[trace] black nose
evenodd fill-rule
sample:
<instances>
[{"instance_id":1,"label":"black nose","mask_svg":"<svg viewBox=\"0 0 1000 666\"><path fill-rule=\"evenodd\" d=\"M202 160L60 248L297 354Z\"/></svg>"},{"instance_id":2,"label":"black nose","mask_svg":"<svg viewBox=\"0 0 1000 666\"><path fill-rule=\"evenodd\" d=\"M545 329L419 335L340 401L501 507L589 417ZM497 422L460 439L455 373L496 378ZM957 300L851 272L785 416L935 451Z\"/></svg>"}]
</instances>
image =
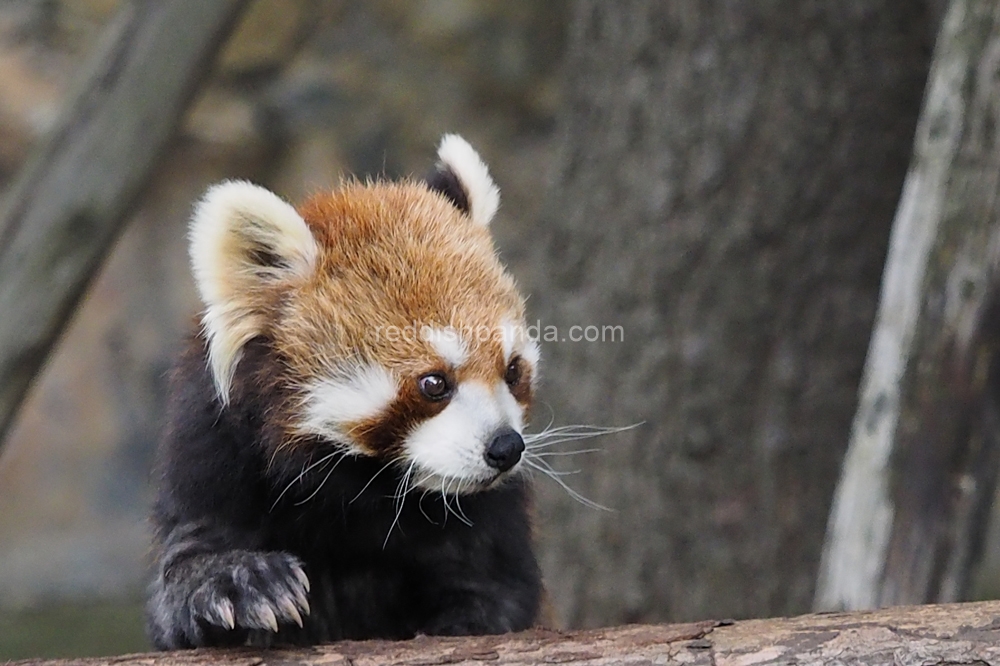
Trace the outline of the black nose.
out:
<instances>
[{"instance_id":1,"label":"black nose","mask_svg":"<svg viewBox=\"0 0 1000 666\"><path fill-rule=\"evenodd\" d=\"M525 447L522 437L514 429L507 428L497 433L487 447L484 456L487 464L501 472L509 470L518 462Z\"/></svg>"}]
</instances>

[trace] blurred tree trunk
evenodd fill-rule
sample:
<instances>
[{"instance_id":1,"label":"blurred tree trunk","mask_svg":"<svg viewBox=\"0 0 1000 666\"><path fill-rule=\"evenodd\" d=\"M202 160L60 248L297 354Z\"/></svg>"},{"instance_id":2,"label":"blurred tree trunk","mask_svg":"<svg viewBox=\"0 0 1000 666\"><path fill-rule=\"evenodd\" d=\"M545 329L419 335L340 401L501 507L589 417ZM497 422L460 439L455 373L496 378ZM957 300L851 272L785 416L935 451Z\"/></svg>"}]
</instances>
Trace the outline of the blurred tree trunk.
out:
<instances>
[{"instance_id":1,"label":"blurred tree trunk","mask_svg":"<svg viewBox=\"0 0 1000 666\"><path fill-rule=\"evenodd\" d=\"M578 0L567 55L568 96L561 122L561 151L549 206L540 227L530 305L536 315L568 336L570 325L621 325L625 342L562 342L545 345L544 403L551 405L557 423L644 426L601 442L603 453L574 458L583 473L566 479L583 494L615 510L605 513L576 505L552 484L539 482L543 568L564 621L574 625L797 613L809 609L831 499L848 437L873 318L892 217L904 180L936 29L933 3L904 0L677 2Z\"/></svg>"},{"instance_id":2,"label":"blurred tree trunk","mask_svg":"<svg viewBox=\"0 0 1000 666\"><path fill-rule=\"evenodd\" d=\"M1000 207L1000 77L1000 6L993 0L954 0L939 38L910 170L894 225L879 311L847 458L831 516L816 602L821 609L856 609L887 605L958 600L965 595L972 567L978 555L1000 463Z\"/></svg>"},{"instance_id":3,"label":"blurred tree trunk","mask_svg":"<svg viewBox=\"0 0 1000 666\"><path fill-rule=\"evenodd\" d=\"M82 69L76 94L68 101L55 128L30 157L5 196L0 214L0 445L30 385L108 251L169 144L189 104L248 0L216 0L212 2L188 2L184 0L134 0L123 4L104 41Z\"/></svg>"}]
</instances>

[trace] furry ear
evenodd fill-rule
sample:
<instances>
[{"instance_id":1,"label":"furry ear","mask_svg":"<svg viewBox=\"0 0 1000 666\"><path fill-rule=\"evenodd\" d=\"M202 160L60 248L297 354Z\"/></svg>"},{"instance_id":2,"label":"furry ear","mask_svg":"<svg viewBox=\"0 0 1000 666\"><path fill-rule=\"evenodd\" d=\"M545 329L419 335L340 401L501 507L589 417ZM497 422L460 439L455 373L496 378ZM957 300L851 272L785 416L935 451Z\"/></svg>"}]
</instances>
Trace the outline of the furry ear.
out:
<instances>
[{"instance_id":1,"label":"furry ear","mask_svg":"<svg viewBox=\"0 0 1000 666\"><path fill-rule=\"evenodd\" d=\"M306 224L293 207L268 190L244 181L226 181L210 188L195 209L190 228L190 253L196 286L206 307L202 319L209 344L209 363L220 399L228 403L232 376L246 342L264 331L267 311L273 298L271 287L289 279L306 277L314 268L318 253L318 246Z\"/></svg>"},{"instance_id":2,"label":"furry ear","mask_svg":"<svg viewBox=\"0 0 1000 666\"><path fill-rule=\"evenodd\" d=\"M499 190L491 178L487 167L471 145L458 135L448 134L443 137L438 149L439 161L434 172L428 180L428 186L433 190L439 192L449 198L459 210L468 214L476 224L487 226L498 210L500 199Z\"/></svg>"}]
</instances>

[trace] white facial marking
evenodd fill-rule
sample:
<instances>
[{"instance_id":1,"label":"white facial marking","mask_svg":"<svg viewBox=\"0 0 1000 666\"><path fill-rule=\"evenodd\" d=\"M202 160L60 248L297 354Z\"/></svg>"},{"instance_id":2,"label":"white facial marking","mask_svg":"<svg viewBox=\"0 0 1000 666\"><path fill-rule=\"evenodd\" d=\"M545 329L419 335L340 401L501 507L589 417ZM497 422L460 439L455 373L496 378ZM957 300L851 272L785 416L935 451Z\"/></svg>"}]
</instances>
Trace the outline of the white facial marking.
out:
<instances>
[{"instance_id":1,"label":"white facial marking","mask_svg":"<svg viewBox=\"0 0 1000 666\"><path fill-rule=\"evenodd\" d=\"M531 383L536 384L539 376L540 350L537 340L527 339L524 345L519 352L522 357L532 369L531 378Z\"/></svg>"},{"instance_id":2,"label":"white facial marking","mask_svg":"<svg viewBox=\"0 0 1000 666\"><path fill-rule=\"evenodd\" d=\"M504 320L500 326L502 351L504 356L505 363L510 361L515 347L523 336L523 327L516 323L509 320Z\"/></svg>"},{"instance_id":3,"label":"white facial marking","mask_svg":"<svg viewBox=\"0 0 1000 666\"><path fill-rule=\"evenodd\" d=\"M407 457L416 464L415 484L431 490L441 490L443 486L451 492L466 490L473 490L472 486L494 479L496 471L486 464L484 457L487 444L497 431L504 427L510 427L521 433L522 410L510 394L505 384L501 382L491 388L476 382L467 382L460 385L448 406L439 414L425 421L412 431L405 441L404 446Z\"/></svg>"},{"instance_id":4,"label":"white facial marking","mask_svg":"<svg viewBox=\"0 0 1000 666\"><path fill-rule=\"evenodd\" d=\"M440 357L453 367L460 367L468 358L468 350L463 339L454 327L449 326L444 328L423 327L422 332L423 339L429 342Z\"/></svg>"},{"instance_id":5,"label":"white facial marking","mask_svg":"<svg viewBox=\"0 0 1000 666\"><path fill-rule=\"evenodd\" d=\"M466 192L470 207L470 216L475 224L488 225L498 210L500 199L499 190L490 176L487 167L478 154L461 136L450 134L443 137L438 150L439 161L456 175Z\"/></svg>"},{"instance_id":6,"label":"white facial marking","mask_svg":"<svg viewBox=\"0 0 1000 666\"><path fill-rule=\"evenodd\" d=\"M384 412L397 397L397 384L391 373L380 365L365 365L321 379L306 387L305 392L304 416L299 426L303 432L320 436L346 445L351 449L358 452L347 436L345 429L346 424L376 417Z\"/></svg>"},{"instance_id":7,"label":"white facial marking","mask_svg":"<svg viewBox=\"0 0 1000 666\"><path fill-rule=\"evenodd\" d=\"M504 416L508 425L521 435L523 428L523 417L524 413L523 409L513 396L510 391L505 382L499 381L494 389L494 393L497 397L500 410Z\"/></svg>"}]
</instances>

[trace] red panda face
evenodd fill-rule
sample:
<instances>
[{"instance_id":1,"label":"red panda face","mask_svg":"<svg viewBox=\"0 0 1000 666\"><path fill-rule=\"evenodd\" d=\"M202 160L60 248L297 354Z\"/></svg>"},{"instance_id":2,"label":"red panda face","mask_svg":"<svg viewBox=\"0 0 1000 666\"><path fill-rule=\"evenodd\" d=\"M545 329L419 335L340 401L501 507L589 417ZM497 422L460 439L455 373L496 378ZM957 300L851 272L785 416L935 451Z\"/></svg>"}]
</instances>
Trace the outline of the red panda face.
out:
<instances>
[{"instance_id":1,"label":"red panda face","mask_svg":"<svg viewBox=\"0 0 1000 666\"><path fill-rule=\"evenodd\" d=\"M537 377L538 346L525 335L523 300L497 258L487 227L499 204L499 194L480 158L464 140L451 135L442 142L437 182L349 184L331 193L317 195L296 210L267 191L244 182L228 182L211 189L196 210L192 227L192 256L196 280L206 306L203 321L209 343L209 362L220 398L225 404L244 344L262 335L271 340L291 396L282 410L287 444L320 439L351 455L374 457L396 462L414 485L450 493L473 492L517 471L524 444L520 437Z\"/></svg>"}]
</instances>

